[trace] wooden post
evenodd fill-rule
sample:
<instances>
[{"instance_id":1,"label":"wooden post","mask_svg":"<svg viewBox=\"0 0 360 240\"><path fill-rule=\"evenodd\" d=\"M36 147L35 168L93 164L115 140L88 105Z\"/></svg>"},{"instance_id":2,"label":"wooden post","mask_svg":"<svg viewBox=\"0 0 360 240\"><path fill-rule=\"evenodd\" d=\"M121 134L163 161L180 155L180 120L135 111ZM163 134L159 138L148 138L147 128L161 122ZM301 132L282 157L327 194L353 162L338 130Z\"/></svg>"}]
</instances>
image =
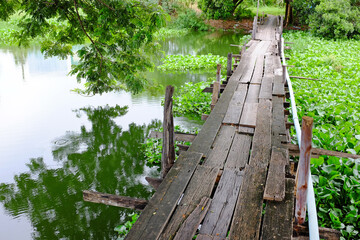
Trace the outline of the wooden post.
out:
<instances>
[{"instance_id":1,"label":"wooden post","mask_svg":"<svg viewBox=\"0 0 360 240\"><path fill-rule=\"evenodd\" d=\"M306 212L306 204L308 185L308 181L310 173L310 165L312 137L313 118L305 116L302 119L301 147L300 148L300 157L298 165L298 169L296 179L296 195L295 218L295 223L299 224L303 224L305 220Z\"/></svg>"},{"instance_id":2,"label":"wooden post","mask_svg":"<svg viewBox=\"0 0 360 240\"><path fill-rule=\"evenodd\" d=\"M228 81L230 77L232 74L232 53L228 53L227 60L227 76L226 80Z\"/></svg>"},{"instance_id":3,"label":"wooden post","mask_svg":"<svg viewBox=\"0 0 360 240\"><path fill-rule=\"evenodd\" d=\"M164 109L163 130L163 134L162 157L162 178L166 178L165 177L170 169L173 165L175 160L174 131L173 113L172 112L173 101L172 96L173 96L174 88L174 87L170 85L166 87L165 99L164 104Z\"/></svg>"},{"instance_id":4,"label":"wooden post","mask_svg":"<svg viewBox=\"0 0 360 240\"><path fill-rule=\"evenodd\" d=\"M283 80L283 84L285 84L287 82L286 79L286 72L287 68L286 70L286 65L282 65Z\"/></svg>"},{"instance_id":5,"label":"wooden post","mask_svg":"<svg viewBox=\"0 0 360 240\"><path fill-rule=\"evenodd\" d=\"M257 16L254 17L253 25L252 36L252 40L255 40L255 37L257 29L256 30L257 26Z\"/></svg>"},{"instance_id":6,"label":"wooden post","mask_svg":"<svg viewBox=\"0 0 360 240\"><path fill-rule=\"evenodd\" d=\"M211 105L211 109L212 111L214 107L218 100L220 92L220 84L221 68L221 64L218 64L217 67L216 80L213 85L213 89Z\"/></svg>"}]
</instances>

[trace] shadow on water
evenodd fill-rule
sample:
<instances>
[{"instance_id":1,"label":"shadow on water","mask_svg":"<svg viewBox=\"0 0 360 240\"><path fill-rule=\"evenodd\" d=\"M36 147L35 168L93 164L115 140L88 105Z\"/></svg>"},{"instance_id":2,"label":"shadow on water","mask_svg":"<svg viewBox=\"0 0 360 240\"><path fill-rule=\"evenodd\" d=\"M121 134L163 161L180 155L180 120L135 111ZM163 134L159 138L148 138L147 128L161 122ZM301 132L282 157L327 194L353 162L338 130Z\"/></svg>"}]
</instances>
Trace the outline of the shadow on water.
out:
<instances>
[{"instance_id":1,"label":"shadow on water","mask_svg":"<svg viewBox=\"0 0 360 240\"><path fill-rule=\"evenodd\" d=\"M34 231L31 236L35 239L115 239L117 234L111 230L120 223L131 210L84 202L82 198L82 190L90 189L96 191L147 199L151 196L152 190L149 186L145 185L143 180L145 175L157 175L157 169L145 166L145 158L142 152L142 143L150 129L158 127L161 122L155 121L148 125L139 126L134 124L130 124L128 130L124 131L114 122L115 118L125 115L129 111L127 107L116 106L112 107L106 106L97 108L89 107L77 110L75 114L85 114L92 125L91 130L82 125L80 133L68 132L61 139L54 142L53 151L53 158L61 164L61 168L53 169L47 167L42 158L32 158L27 165L30 171L14 176L15 183L0 185L0 199L7 213L15 217L26 215L31 221Z\"/></svg>"}]
</instances>

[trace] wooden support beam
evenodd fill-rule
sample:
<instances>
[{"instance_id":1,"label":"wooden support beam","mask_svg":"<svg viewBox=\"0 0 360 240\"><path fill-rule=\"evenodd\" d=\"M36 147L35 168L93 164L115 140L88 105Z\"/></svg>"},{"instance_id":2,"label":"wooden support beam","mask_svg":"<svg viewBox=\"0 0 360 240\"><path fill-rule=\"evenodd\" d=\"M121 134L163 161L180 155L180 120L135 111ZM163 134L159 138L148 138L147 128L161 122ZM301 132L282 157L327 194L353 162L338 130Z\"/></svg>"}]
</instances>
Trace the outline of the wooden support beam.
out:
<instances>
[{"instance_id":1,"label":"wooden support beam","mask_svg":"<svg viewBox=\"0 0 360 240\"><path fill-rule=\"evenodd\" d=\"M214 82L213 89L211 105L211 111L214 108L218 100L220 93L220 87L221 69L221 64L217 64L217 66L216 81Z\"/></svg>"},{"instance_id":2,"label":"wooden support beam","mask_svg":"<svg viewBox=\"0 0 360 240\"><path fill-rule=\"evenodd\" d=\"M304 223L306 214L306 203L308 186L308 182L310 171L310 163L312 143L312 136L313 118L305 116L302 119L301 145L300 150L300 156L296 178L296 194L295 217L295 222L300 225Z\"/></svg>"},{"instance_id":3,"label":"wooden support beam","mask_svg":"<svg viewBox=\"0 0 360 240\"><path fill-rule=\"evenodd\" d=\"M161 160L162 168L162 178L165 178L170 169L173 165L175 160L175 148L174 123L172 110L173 102L172 95L173 97L174 87L170 85L166 87L165 99L164 104L164 108L163 131L163 135L162 156Z\"/></svg>"},{"instance_id":4,"label":"wooden support beam","mask_svg":"<svg viewBox=\"0 0 360 240\"><path fill-rule=\"evenodd\" d=\"M138 210L143 210L148 203L148 201L146 200L134 198L123 196L119 196L105 193L101 193L93 191L84 190L83 193L83 197L84 201L103 204L113 206L127 208Z\"/></svg>"},{"instance_id":5,"label":"wooden support beam","mask_svg":"<svg viewBox=\"0 0 360 240\"><path fill-rule=\"evenodd\" d=\"M163 179L159 178L145 177L145 180L156 190L157 190L159 186L162 182Z\"/></svg>"},{"instance_id":6,"label":"wooden support beam","mask_svg":"<svg viewBox=\"0 0 360 240\"><path fill-rule=\"evenodd\" d=\"M212 93L213 91L213 87L208 87L204 88L202 92ZM224 91L225 87L226 86L221 86L220 84L220 93L222 93Z\"/></svg>"},{"instance_id":7,"label":"wooden support beam","mask_svg":"<svg viewBox=\"0 0 360 240\"><path fill-rule=\"evenodd\" d=\"M340 231L333 229L321 227L319 227L319 234L321 239L332 240L336 240L340 239L341 233ZM298 225L294 224L293 228L295 237L301 237L299 236L306 237L303 239L309 239L309 231L308 226Z\"/></svg>"},{"instance_id":8,"label":"wooden support beam","mask_svg":"<svg viewBox=\"0 0 360 240\"><path fill-rule=\"evenodd\" d=\"M356 155L348 153L341 152L328 150L316 148L312 148L312 155L318 156L321 155L333 156L337 157L348 158L359 159L360 157L360 155ZM299 145L287 143L289 144L282 144L285 146L289 149L289 154L293 156L299 156L300 151L298 146Z\"/></svg>"},{"instance_id":9,"label":"wooden support beam","mask_svg":"<svg viewBox=\"0 0 360 240\"><path fill-rule=\"evenodd\" d=\"M232 74L232 53L228 53L227 60L227 75L226 80L228 81L230 77Z\"/></svg>"},{"instance_id":10,"label":"wooden support beam","mask_svg":"<svg viewBox=\"0 0 360 240\"><path fill-rule=\"evenodd\" d=\"M208 114L202 114L201 119L201 120L206 121L209 116Z\"/></svg>"},{"instance_id":11,"label":"wooden support beam","mask_svg":"<svg viewBox=\"0 0 360 240\"><path fill-rule=\"evenodd\" d=\"M303 79L308 80L312 80L319 81L319 79L311 78L304 77L298 76L289 76L290 78Z\"/></svg>"},{"instance_id":12,"label":"wooden support beam","mask_svg":"<svg viewBox=\"0 0 360 240\"><path fill-rule=\"evenodd\" d=\"M189 134L185 133L175 132L175 141L181 141L188 142L192 142L196 136L196 134ZM162 139L163 137L163 132L153 131L149 133L149 138L158 138Z\"/></svg>"}]
</instances>

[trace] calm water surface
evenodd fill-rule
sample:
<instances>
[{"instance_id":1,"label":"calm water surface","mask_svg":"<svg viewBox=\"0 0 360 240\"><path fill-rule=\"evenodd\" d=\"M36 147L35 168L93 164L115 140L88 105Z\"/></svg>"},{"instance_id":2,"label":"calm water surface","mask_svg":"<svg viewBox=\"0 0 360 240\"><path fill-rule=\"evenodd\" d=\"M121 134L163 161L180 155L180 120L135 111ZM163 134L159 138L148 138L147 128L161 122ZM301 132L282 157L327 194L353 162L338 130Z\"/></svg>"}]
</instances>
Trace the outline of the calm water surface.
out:
<instances>
[{"instance_id":1,"label":"calm water surface","mask_svg":"<svg viewBox=\"0 0 360 240\"><path fill-rule=\"evenodd\" d=\"M101 96L85 97L69 91L79 86L74 77L67 76L73 60L45 59L38 49L1 48L0 53L0 239L116 239L117 235L112 229L125 221L131 210L84 202L82 198L82 191L87 189L103 192L147 199L151 197L153 190L145 180L145 176L158 176L158 169L146 166L141 146L150 130L161 124L162 114L161 100L164 94L163 90L149 90L137 95L132 95L125 92L104 94ZM211 53L225 56L230 51L235 52L239 50L228 45L238 43L241 34L215 32L213 33L192 33L182 37L166 39L162 44L165 54L204 54ZM193 74L189 73L162 73L155 71L147 74L149 78L164 86L169 84L180 86L188 81L196 82L205 80L214 73ZM197 121L177 117L174 123L189 128L202 124ZM154 56L154 60L157 64L160 60Z\"/></svg>"}]
</instances>

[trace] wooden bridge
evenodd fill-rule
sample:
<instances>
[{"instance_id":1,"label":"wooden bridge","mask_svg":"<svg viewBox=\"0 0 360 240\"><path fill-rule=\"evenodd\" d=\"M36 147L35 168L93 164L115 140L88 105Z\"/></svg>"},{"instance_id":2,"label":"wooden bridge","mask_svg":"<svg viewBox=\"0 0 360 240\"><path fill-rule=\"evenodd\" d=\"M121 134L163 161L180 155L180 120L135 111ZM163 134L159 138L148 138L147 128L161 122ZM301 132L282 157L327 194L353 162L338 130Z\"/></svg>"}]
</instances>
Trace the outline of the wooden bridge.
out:
<instances>
[{"instance_id":1,"label":"wooden bridge","mask_svg":"<svg viewBox=\"0 0 360 240\"><path fill-rule=\"evenodd\" d=\"M286 66L282 66L280 56L281 47L282 17L270 17L266 19L261 18L259 26L256 18L254 22L253 38L243 47L241 54L233 55L237 59L233 70L230 55L227 71L227 81L220 84L220 69L218 69L218 80L209 88L213 93L211 114L207 118L200 132L195 136L175 135L175 139L193 142L191 146L180 154L178 160L171 166L163 164L163 179L152 180L157 190L149 201L84 191L84 200L124 207L129 207L143 210L139 218L125 238L130 240L177 239L219 240L224 239L294 239L294 228L297 234L306 235L306 227L299 225L293 226L294 215L295 164L289 161L289 155L299 155L299 148L295 145L290 144L289 128L292 124L287 122L289 104L286 100L288 96L285 76ZM163 146L163 163L174 157L174 151L170 151L169 145L174 145L174 137L172 132L166 130L168 125L173 125L171 112L164 111L164 132L162 136L166 140ZM320 149L313 149L311 155L330 155L346 157L360 157L350 154L333 152ZM325 239L339 239L339 232L320 228L320 236ZM311 146L311 127L310 129L310 144L306 152L309 162ZM296 211L295 217L302 218L304 210L301 204L302 213ZM166 97L165 108L173 103ZM304 169L310 168L308 162ZM298 239L304 239L301 235Z\"/></svg>"},{"instance_id":2,"label":"wooden bridge","mask_svg":"<svg viewBox=\"0 0 360 240\"><path fill-rule=\"evenodd\" d=\"M182 153L161 183L125 239L192 239L198 230L197 239L278 239L291 239L293 228L294 190L294 179L290 172L289 155L288 149L282 144L289 142L289 135L287 131L284 105L285 99L285 86L279 54L280 26L280 18L272 17L265 20L264 25L259 25L254 38L247 44L240 61L228 81L220 97L199 133L195 138L187 151Z\"/></svg>"}]
</instances>

